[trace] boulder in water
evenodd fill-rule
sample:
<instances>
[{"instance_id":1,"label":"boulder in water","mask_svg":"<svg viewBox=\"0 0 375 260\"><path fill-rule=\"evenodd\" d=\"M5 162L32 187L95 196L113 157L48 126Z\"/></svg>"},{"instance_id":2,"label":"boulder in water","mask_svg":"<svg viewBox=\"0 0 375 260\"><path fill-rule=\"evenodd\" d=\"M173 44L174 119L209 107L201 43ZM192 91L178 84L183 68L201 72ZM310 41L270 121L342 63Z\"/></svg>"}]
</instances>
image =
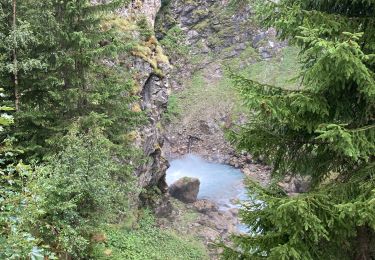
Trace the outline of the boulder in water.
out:
<instances>
[{"instance_id":1,"label":"boulder in water","mask_svg":"<svg viewBox=\"0 0 375 260\"><path fill-rule=\"evenodd\" d=\"M197 196L199 191L200 183L199 179L195 178L188 177L184 177L178 180L169 187L169 192L171 196L176 198L181 201L187 203L192 203L196 201L197 200Z\"/></svg>"}]
</instances>

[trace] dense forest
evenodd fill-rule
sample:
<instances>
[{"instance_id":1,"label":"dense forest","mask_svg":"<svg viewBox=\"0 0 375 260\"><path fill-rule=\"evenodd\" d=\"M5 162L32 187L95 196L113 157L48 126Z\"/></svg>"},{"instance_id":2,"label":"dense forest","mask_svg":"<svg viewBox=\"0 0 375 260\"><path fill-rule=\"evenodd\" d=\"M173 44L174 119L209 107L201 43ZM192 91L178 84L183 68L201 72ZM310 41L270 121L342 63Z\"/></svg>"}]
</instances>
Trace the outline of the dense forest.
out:
<instances>
[{"instance_id":1,"label":"dense forest","mask_svg":"<svg viewBox=\"0 0 375 260\"><path fill-rule=\"evenodd\" d=\"M0 0L0 259L345 259L366 260L375 259L375 0L234 0L230 1L174 0L162 1L132 0ZM239 215L221 211L208 200L200 200L197 189L192 204L180 202L168 189L166 179L168 164L176 158L170 154L184 155L194 153L241 169L247 177L245 181L248 197L240 203ZM214 229L225 218L240 220L246 231L240 232L227 227ZM289 192L282 187L291 179L304 183L307 188ZM270 169L260 178L254 169ZM217 222L202 221L206 215Z\"/></svg>"},{"instance_id":2,"label":"dense forest","mask_svg":"<svg viewBox=\"0 0 375 260\"><path fill-rule=\"evenodd\" d=\"M1 60L2 108L1 185L1 215L0 258L18 259L28 256L34 259L43 259L43 255L53 258L84 258L93 254L92 242L94 237L101 237L106 223L120 223L133 216L134 198L130 194L137 192L134 174L135 168L143 158L141 154L131 143L131 131L145 123L145 115L138 107L137 85L128 71L122 67L120 55L129 55L137 44L131 31L120 30L123 22L113 14L116 9L125 5L125 1L113 1L102 4L94 4L89 1L2 1L1 6ZM133 22L141 40L148 40L152 34L145 18Z\"/></svg>"}]
</instances>

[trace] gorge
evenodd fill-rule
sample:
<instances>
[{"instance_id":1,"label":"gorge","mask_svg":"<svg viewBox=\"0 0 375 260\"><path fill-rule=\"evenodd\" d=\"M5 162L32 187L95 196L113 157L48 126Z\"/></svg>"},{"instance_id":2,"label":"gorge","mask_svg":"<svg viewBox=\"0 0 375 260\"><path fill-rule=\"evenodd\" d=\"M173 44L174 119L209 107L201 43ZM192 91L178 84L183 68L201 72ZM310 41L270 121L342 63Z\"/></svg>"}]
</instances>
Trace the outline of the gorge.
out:
<instances>
[{"instance_id":1,"label":"gorge","mask_svg":"<svg viewBox=\"0 0 375 260\"><path fill-rule=\"evenodd\" d=\"M0 7L0 259L50 260L55 259L172 260L263 259L318 260L322 259L375 260L375 29L375 0L19 0L2 0Z\"/></svg>"}]
</instances>

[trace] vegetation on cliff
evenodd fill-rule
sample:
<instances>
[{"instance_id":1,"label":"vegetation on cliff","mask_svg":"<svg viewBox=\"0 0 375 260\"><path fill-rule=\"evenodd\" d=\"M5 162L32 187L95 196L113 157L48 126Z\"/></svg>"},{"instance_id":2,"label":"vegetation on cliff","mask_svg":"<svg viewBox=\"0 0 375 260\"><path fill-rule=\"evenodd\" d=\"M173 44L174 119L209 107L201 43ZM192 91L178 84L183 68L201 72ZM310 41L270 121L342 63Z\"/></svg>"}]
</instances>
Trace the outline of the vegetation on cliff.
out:
<instances>
[{"instance_id":1,"label":"vegetation on cliff","mask_svg":"<svg viewBox=\"0 0 375 260\"><path fill-rule=\"evenodd\" d=\"M340 1L282 0L277 2L271 1L259 1L258 15L265 25L277 27L280 37L299 47L301 62L303 66L299 79L301 88L283 88L254 81L232 72L232 78L251 114L249 123L234 130L231 139L239 148L248 150L256 156L261 156L273 166L273 176L276 183L285 176L298 175L310 180L311 186L307 193L289 197L275 184L267 189L249 182L249 192L257 194L257 200L245 205L242 215L250 230L249 234L232 238L236 246L225 250L224 259L373 259L375 255L374 247L375 235L374 180L375 128L374 124L375 104L375 33L374 29L375 1Z\"/></svg>"}]
</instances>

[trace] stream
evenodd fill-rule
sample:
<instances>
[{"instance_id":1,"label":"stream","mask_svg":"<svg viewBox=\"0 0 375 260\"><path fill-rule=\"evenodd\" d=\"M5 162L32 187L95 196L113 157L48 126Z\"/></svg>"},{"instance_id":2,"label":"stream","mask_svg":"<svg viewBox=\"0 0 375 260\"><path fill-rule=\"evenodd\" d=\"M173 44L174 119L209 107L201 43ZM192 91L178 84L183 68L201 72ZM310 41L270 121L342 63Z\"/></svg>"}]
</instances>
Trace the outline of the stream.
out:
<instances>
[{"instance_id":1,"label":"stream","mask_svg":"<svg viewBox=\"0 0 375 260\"><path fill-rule=\"evenodd\" d=\"M198 156L191 154L189 154L181 158L170 161L170 167L167 171L167 184L170 185L182 177L194 177L200 179L200 189L198 195L198 199L207 199L216 203L220 210L227 210L231 208L239 207L237 204L238 200L243 200L247 199L247 193L243 182L244 180L244 175L240 170L227 165L207 162Z\"/></svg>"}]
</instances>

